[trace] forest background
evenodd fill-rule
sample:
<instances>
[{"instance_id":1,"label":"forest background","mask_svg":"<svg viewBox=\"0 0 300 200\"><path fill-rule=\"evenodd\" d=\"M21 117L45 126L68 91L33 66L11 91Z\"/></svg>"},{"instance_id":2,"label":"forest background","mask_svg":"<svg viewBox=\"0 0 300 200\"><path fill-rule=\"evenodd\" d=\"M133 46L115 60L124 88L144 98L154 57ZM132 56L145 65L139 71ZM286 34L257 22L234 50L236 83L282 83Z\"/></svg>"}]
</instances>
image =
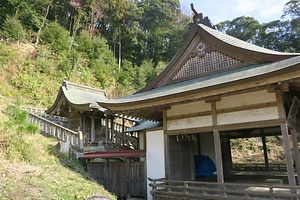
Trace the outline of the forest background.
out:
<instances>
[{"instance_id":1,"label":"forest background","mask_svg":"<svg viewBox=\"0 0 300 200\"><path fill-rule=\"evenodd\" d=\"M185 39L192 21L192 16L185 15L180 9L180 0L70 0L0 0L0 82L0 93L4 96L11 98L21 96L24 104L39 106L47 108L53 103L62 80L66 80L106 90L110 99L133 93L143 87L161 72L179 49ZM254 44L274 50L289 52L300 52L300 0L293 0L286 3L278 20L260 24L255 18L242 16L230 21L224 21L216 25L220 31Z\"/></svg>"}]
</instances>

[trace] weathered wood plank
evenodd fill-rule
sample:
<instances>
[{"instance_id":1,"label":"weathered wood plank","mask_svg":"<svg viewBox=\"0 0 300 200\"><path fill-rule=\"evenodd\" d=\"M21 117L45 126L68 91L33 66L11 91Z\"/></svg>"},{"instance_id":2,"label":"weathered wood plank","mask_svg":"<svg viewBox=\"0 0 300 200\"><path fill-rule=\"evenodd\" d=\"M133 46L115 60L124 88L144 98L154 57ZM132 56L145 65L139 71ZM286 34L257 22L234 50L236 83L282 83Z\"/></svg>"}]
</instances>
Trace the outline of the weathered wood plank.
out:
<instances>
[{"instance_id":1,"label":"weathered wood plank","mask_svg":"<svg viewBox=\"0 0 300 200\"><path fill-rule=\"evenodd\" d=\"M146 183L144 170L145 170L144 166L144 162L138 161L130 161L128 162L92 162L88 163L88 171L91 175L97 182L101 184L109 191L120 197L135 196L146 197L146 186L145 188Z\"/></svg>"}]
</instances>

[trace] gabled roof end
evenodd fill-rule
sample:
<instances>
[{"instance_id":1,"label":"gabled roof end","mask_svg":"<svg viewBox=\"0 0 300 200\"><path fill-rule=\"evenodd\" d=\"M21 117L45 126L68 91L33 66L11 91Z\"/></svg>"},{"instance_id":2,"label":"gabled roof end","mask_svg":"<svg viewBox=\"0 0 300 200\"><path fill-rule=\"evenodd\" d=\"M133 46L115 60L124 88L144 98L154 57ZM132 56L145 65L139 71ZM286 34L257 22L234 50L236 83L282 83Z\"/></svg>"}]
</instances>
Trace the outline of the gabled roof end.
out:
<instances>
[{"instance_id":1,"label":"gabled roof end","mask_svg":"<svg viewBox=\"0 0 300 200\"><path fill-rule=\"evenodd\" d=\"M193 3L191 3L191 8L194 13L193 19L194 23L191 25L203 24L213 29L217 29L215 25L212 24L210 20L207 16L205 17L204 18L202 13L198 13L195 9Z\"/></svg>"}]
</instances>

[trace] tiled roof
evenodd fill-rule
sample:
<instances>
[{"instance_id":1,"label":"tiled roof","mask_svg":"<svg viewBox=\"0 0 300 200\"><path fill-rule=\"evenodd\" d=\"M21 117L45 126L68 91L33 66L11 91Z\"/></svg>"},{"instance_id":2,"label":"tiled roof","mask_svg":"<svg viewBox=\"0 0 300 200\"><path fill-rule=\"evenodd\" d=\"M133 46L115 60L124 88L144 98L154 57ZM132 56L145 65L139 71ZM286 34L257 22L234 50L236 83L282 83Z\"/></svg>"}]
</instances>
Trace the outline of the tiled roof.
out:
<instances>
[{"instance_id":1,"label":"tiled roof","mask_svg":"<svg viewBox=\"0 0 300 200\"><path fill-rule=\"evenodd\" d=\"M176 83L153 89L149 91L134 94L126 96L116 99L112 99L108 101L98 101L99 104L102 105L102 103L107 105L112 104L128 103L141 101L154 99L160 97L165 97L171 95L205 88L232 82L250 78L253 78L257 76L268 74L281 70L286 69L292 66L300 64L300 56L299 56L288 59L272 63L257 64L222 72L199 78L185 81Z\"/></svg>"},{"instance_id":2,"label":"tiled roof","mask_svg":"<svg viewBox=\"0 0 300 200\"><path fill-rule=\"evenodd\" d=\"M63 101L67 101L71 107L76 107L77 109L88 110L95 109L104 112L108 110L100 106L97 102L98 101L106 101L107 99L106 95L104 90L101 90L94 88L66 81L63 81L62 85L59 90L57 97L54 103L45 113L54 114L59 110L61 105Z\"/></svg>"},{"instance_id":3,"label":"tiled roof","mask_svg":"<svg viewBox=\"0 0 300 200\"><path fill-rule=\"evenodd\" d=\"M197 25L207 32L212 35L216 38L232 46L233 46L251 51L254 51L262 53L277 55L300 55L300 53L292 53L280 52L268 49L252 44L236 38L219 31L206 26L207 25L199 24Z\"/></svg>"},{"instance_id":4,"label":"tiled roof","mask_svg":"<svg viewBox=\"0 0 300 200\"><path fill-rule=\"evenodd\" d=\"M65 81L61 88L64 94L67 99L71 104L80 105L88 104L90 108L100 108L100 106L95 102L100 101L107 100L106 93L102 90L96 89L94 88L81 85Z\"/></svg>"},{"instance_id":5,"label":"tiled roof","mask_svg":"<svg viewBox=\"0 0 300 200\"><path fill-rule=\"evenodd\" d=\"M144 120L143 120L139 122L138 123L138 124L126 130L125 132L135 132L140 131L145 129L154 128L162 125L162 123L160 122L156 122Z\"/></svg>"}]
</instances>

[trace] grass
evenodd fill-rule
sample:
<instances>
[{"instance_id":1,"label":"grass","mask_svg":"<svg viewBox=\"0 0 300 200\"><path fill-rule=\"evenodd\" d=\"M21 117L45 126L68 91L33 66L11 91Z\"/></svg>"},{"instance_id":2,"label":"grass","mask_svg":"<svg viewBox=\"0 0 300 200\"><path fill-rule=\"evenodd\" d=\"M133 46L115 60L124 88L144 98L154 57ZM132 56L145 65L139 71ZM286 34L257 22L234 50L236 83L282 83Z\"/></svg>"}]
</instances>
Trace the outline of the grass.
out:
<instances>
[{"instance_id":1,"label":"grass","mask_svg":"<svg viewBox=\"0 0 300 200\"><path fill-rule=\"evenodd\" d=\"M0 153L0 200L14 199L18 200L29 199L31 200L36 199L74 200L85 199L90 196L105 196L115 200L117 198L107 191L93 180L85 170L84 166L79 160L70 158L66 155L60 153L57 147L58 140L52 138L48 138L38 133L29 132L25 129L19 129L18 126L24 126L24 123L14 124L14 128L7 128L7 124L11 124L14 119L2 114L4 101L1 101L0 128ZM6 141L4 146L3 141Z\"/></svg>"},{"instance_id":2,"label":"grass","mask_svg":"<svg viewBox=\"0 0 300 200\"><path fill-rule=\"evenodd\" d=\"M89 176L85 171L84 167L80 164L78 160L74 160L60 153L56 147L57 141L51 138L47 138L39 134L31 134L23 136L23 139L30 148L29 153L30 159L26 158L27 162L17 154L9 159L2 152L0 159L0 192L0 199L64 199L68 200L75 199L85 199L89 196L97 195L106 196L115 199L115 197L104 189L101 185L99 185L93 180Z\"/></svg>"}]
</instances>

